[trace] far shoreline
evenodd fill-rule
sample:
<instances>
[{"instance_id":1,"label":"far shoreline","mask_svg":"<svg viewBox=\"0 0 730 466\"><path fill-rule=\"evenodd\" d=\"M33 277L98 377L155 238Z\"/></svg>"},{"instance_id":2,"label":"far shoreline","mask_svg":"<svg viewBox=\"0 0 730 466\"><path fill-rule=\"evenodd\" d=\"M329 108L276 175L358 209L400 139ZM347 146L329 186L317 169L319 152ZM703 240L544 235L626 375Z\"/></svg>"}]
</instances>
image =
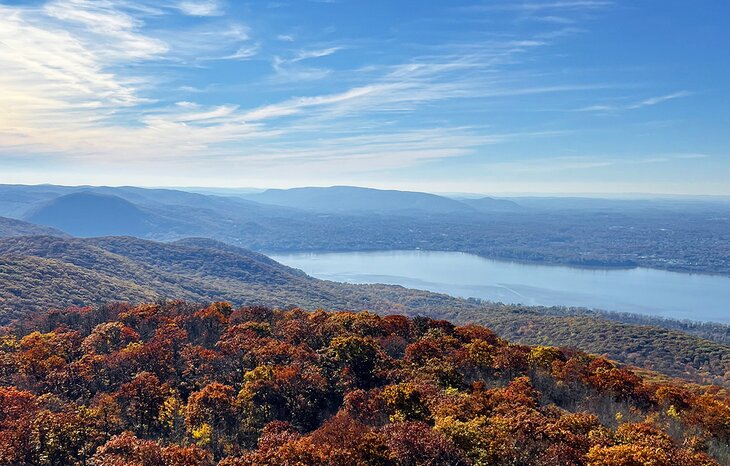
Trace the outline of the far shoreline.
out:
<instances>
[{"instance_id":1,"label":"far shoreline","mask_svg":"<svg viewBox=\"0 0 730 466\"><path fill-rule=\"evenodd\" d=\"M454 253L467 254L485 259L508 263L514 263L524 265L555 267L563 267L573 269L604 271L643 269L692 275L711 276L730 278L730 272L706 271L699 271L694 269L678 266L660 267L641 263L623 264L585 264L573 262L534 260L515 258L486 254L468 250L427 249L421 248L410 249L396 248L351 249L347 248L329 249L314 248L312 249L279 249L257 250L255 251L267 256L278 255L322 254L357 253L408 252L414 252L418 251L427 252Z\"/></svg>"}]
</instances>

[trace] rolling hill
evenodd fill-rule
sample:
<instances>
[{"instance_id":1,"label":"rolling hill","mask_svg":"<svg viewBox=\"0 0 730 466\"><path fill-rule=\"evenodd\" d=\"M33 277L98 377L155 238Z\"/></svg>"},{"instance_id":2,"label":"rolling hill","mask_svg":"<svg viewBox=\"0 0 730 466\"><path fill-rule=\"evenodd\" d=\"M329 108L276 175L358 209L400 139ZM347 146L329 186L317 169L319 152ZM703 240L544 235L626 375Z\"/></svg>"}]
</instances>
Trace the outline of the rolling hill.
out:
<instances>
[{"instance_id":1,"label":"rolling hill","mask_svg":"<svg viewBox=\"0 0 730 466\"><path fill-rule=\"evenodd\" d=\"M511 200L503 199L498 199L490 197L482 197L484 198L468 199L460 199L461 202L471 207L480 212L488 213L499 212L520 212L525 210L525 208L516 202Z\"/></svg>"},{"instance_id":2,"label":"rolling hill","mask_svg":"<svg viewBox=\"0 0 730 466\"><path fill-rule=\"evenodd\" d=\"M138 301L171 297L196 301L223 299L239 304L255 304L284 307L297 303L311 309L322 307L344 309L397 310L410 313L427 312L438 315L445 309L477 309L475 305L456 298L394 286L375 285L361 286L317 280L298 270L284 266L258 253L205 239L189 239L171 243L162 243L127 237L114 237L86 239L47 237L0 238L0 309L3 321L49 307L101 303L120 300Z\"/></svg>"},{"instance_id":3,"label":"rolling hill","mask_svg":"<svg viewBox=\"0 0 730 466\"><path fill-rule=\"evenodd\" d=\"M66 236L64 233L53 228L37 225L15 219L0 217L0 238L7 237L36 235L59 236Z\"/></svg>"},{"instance_id":4,"label":"rolling hill","mask_svg":"<svg viewBox=\"0 0 730 466\"><path fill-rule=\"evenodd\" d=\"M655 321L653 325L641 325L615 320L622 318L620 314L606 313L602 316L588 311L508 305L489 305L489 311L480 314L474 321L491 328L503 337L519 343L533 345L556 344L568 347L574 347L595 354L601 354L624 363L701 383L730 386L730 343L696 336L673 328L659 327L663 325L670 326L673 321Z\"/></svg>"},{"instance_id":5,"label":"rolling hill","mask_svg":"<svg viewBox=\"0 0 730 466\"><path fill-rule=\"evenodd\" d=\"M441 214L454 214L475 213L474 209L458 201L433 194L406 191L386 190L346 186L323 187L308 187L288 189L271 189L264 192L247 196L248 199L261 203L270 204L320 212L341 213L351 214L355 213L402 214L414 213Z\"/></svg>"},{"instance_id":6,"label":"rolling hill","mask_svg":"<svg viewBox=\"0 0 730 466\"><path fill-rule=\"evenodd\" d=\"M150 232L151 228L147 214L132 203L116 196L99 194L88 191L83 191L57 197L29 213L25 218L31 222L52 227L75 236L84 237L114 235L127 235L144 236Z\"/></svg>"}]
</instances>

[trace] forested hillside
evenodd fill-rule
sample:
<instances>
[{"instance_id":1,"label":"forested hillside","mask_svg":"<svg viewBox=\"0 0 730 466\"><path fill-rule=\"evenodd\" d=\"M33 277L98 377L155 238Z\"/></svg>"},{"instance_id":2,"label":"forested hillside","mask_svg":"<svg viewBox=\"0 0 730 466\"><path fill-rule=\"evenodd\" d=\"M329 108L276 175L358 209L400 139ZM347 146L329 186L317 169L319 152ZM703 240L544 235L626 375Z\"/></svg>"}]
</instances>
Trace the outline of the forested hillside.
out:
<instances>
[{"instance_id":1,"label":"forested hillside","mask_svg":"<svg viewBox=\"0 0 730 466\"><path fill-rule=\"evenodd\" d=\"M512 466L719 465L729 461L730 405L726 393L678 383L654 384L600 357L551 347L511 345L486 328L470 325L458 327L446 321L391 315L383 318L371 313L278 311L260 307L235 309L223 302L201 307L174 301L165 305L118 305L42 313L19 325L0 329L0 464L57 465L226 466L297 465L508 465Z\"/></svg>"},{"instance_id":2,"label":"forested hillside","mask_svg":"<svg viewBox=\"0 0 730 466\"><path fill-rule=\"evenodd\" d=\"M713 383L726 386L730 384L730 345L669 328L619 322L608 317L595 314L576 315L552 313L547 308L530 308L506 305L489 305L490 310L480 315L475 322L488 326L505 338L525 344L548 344L575 347L588 352L605 355L612 359L674 376L702 383Z\"/></svg>"},{"instance_id":3,"label":"forested hillside","mask_svg":"<svg viewBox=\"0 0 730 466\"><path fill-rule=\"evenodd\" d=\"M659 328L660 321L651 326L612 321L599 314L584 312L577 315L548 308L527 308L459 299L445 295L387 285L356 285L318 280L254 252L210 240L192 239L163 243L124 237L82 239L50 237L18 237L0 239L0 324L32 313L54 308L119 301L138 303L172 296L196 302L207 302L217 297L241 305L262 305L288 308L297 305L310 310L319 308L397 312L413 316L421 315L463 323L475 322L493 327L501 336L525 343L560 345L574 347L597 354L604 354L615 360L701 383L730 384L730 345L722 340L713 341L679 330Z\"/></svg>"},{"instance_id":4,"label":"forested hillside","mask_svg":"<svg viewBox=\"0 0 730 466\"><path fill-rule=\"evenodd\" d=\"M207 301L219 297L236 303L288 307L298 304L309 309L325 308L388 310L439 315L447 309L479 309L477 305L449 296L393 286L377 285L362 286L317 280L298 270L284 266L258 253L204 239L189 239L171 243L162 243L127 237L116 237L85 239L46 237L18 237L0 239L0 323L47 308L118 301L138 302L171 296L194 301Z\"/></svg>"},{"instance_id":5,"label":"forested hillside","mask_svg":"<svg viewBox=\"0 0 730 466\"><path fill-rule=\"evenodd\" d=\"M66 234L58 230L48 227L41 226L10 218L0 217L0 238L16 236L38 235L67 236Z\"/></svg>"}]
</instances>

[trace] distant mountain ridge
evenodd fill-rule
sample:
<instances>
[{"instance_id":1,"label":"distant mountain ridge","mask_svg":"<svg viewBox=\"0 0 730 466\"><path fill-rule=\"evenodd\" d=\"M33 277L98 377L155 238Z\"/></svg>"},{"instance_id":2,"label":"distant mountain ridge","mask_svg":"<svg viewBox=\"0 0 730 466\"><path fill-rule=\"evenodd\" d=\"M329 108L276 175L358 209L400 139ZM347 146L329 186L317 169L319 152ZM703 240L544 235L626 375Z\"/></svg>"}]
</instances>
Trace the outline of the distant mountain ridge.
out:
<instances>
[{"instance_id":1,"label":"distant mountain ridge","mask_svg":"<svg viewBox=\"0 0 730 466\"><path fill-rule=\"evenodd\" d=\"M686 272L730 274L730 203L715 202L637 201L603 199L557 198L553 199L519 198L516 206L507 199L454 199L430 194L345 187L281 190L250 197L205 195L168 189L151 189L132 187L87 187L0 185L0 215L42 223L81 236L130 235L158 241L171 241L193 236L210 238L257 251L278 252L305 251L426 250L467 252L490 258L526 261L537 263L621 267L639 266ZM72 194L83 197L102 207L76 210L74 198L60 198ZM99 220L96 210L108 216L115 222L112 229ZM293 206L262 203L264 196L275 197L276 202ZM295 198L293 203L281 198ZM111 199L97 196L116 196Z\"/></svg>"},{"instance_id":2,"label":"distant mountain ridge","mask_svg":"<svg viewBox=\"0 0 730 466\"><path fill-rule=\"evenodd\" d=\"M248 240L265 237L268 231L282 231L282 226L294 223L311 223L313 215L295 209L261 204L241 198L216 196L164 189L151 189L132 187L85 187L0 185L0 214L56 228L74 236L87 237L118 235L168 241L193 236L204 236L242 245L244 239ZM34 234L53 234L48 230Z\"/></svg>"},{"instance_id":3,"label":"distant mountain ridge","mask_svg":"<svg viewBox=\"0 0 730 466\"><path fill-rule=\"evenodd\" d=\"M15 218L24 218L28 216L34 211L57 198L71 194L86 193L115 196L132 203L139 207L182 206L211 209L220 207L241 206L255 207L257 204L239 197L204 194L173 189L155 188L143 188L131 186L112 187L106 186L72 186L50 185L0 185L0 216Z\"/></svg>"},{"instance_id":4,"label":"distant mountain ridge","mask_svg":"<svg viewBox=\"0 0 730 466\"><path fill-rule=\"evenodd\" d=\"M438 214L473 213L475 209L459 201L433 194L407 191L387 190L347 186L335 186L331 187L309 187L286 189L271 189L258 194L248 195L248 199L263 203L314 211L342 213L369 212L384 214L396 213L423 212Z\"/></svg>"},{"instance_id":5,"label":"distant mountain ridge","mask_svg":"<svg viewBox=\"0 0 730 466\"><path fill-rule=\"evenodd\" d=\"M146 214L133 203L116 196L83 191L60 196L33 211L25 218L34 223L53 227L79 237L99 236L124 234L128 235L143 236L150 232L150 226Z\"/></svg>"},{"instance_id":6,"label":"distant mountain ridge","mask_svg":"<svg viewBox=\"0 0 730 466\"><path fill-rule=\"evenodd\" d=\"M469 199L461 199L460 201L478 211L483 212L519 212L524 210L524 207L514 201L505 199L500 199L489 197L481 197L483 198Z\"/></svg>"}]
</instances>

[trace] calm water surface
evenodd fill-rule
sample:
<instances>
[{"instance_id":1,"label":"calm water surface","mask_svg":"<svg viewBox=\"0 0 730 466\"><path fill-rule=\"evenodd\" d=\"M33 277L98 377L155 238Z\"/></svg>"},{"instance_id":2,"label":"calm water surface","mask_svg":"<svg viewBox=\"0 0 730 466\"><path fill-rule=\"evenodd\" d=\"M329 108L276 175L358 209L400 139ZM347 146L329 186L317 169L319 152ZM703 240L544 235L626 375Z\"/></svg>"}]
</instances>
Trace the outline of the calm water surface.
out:
<instances>
[{"instance_id":1,"label":"calm water surface","mask_svg":"<svg viewBox=\"0 0 730 466\"><path fill-rule=\"evenodd\" d=\"M562 266L536 265L487 259L466 253L419 251L385 251L375 252L274 254L272 258L286 265L300 269L317 278L350 283L385 283L449 294L461 297L475 297L489 300L530 305L555 305L576 306L648 314L674 318L730 323L730 277L670 272L644 268L626 269L587 269Z\"/></svg>"}]
</instances>

